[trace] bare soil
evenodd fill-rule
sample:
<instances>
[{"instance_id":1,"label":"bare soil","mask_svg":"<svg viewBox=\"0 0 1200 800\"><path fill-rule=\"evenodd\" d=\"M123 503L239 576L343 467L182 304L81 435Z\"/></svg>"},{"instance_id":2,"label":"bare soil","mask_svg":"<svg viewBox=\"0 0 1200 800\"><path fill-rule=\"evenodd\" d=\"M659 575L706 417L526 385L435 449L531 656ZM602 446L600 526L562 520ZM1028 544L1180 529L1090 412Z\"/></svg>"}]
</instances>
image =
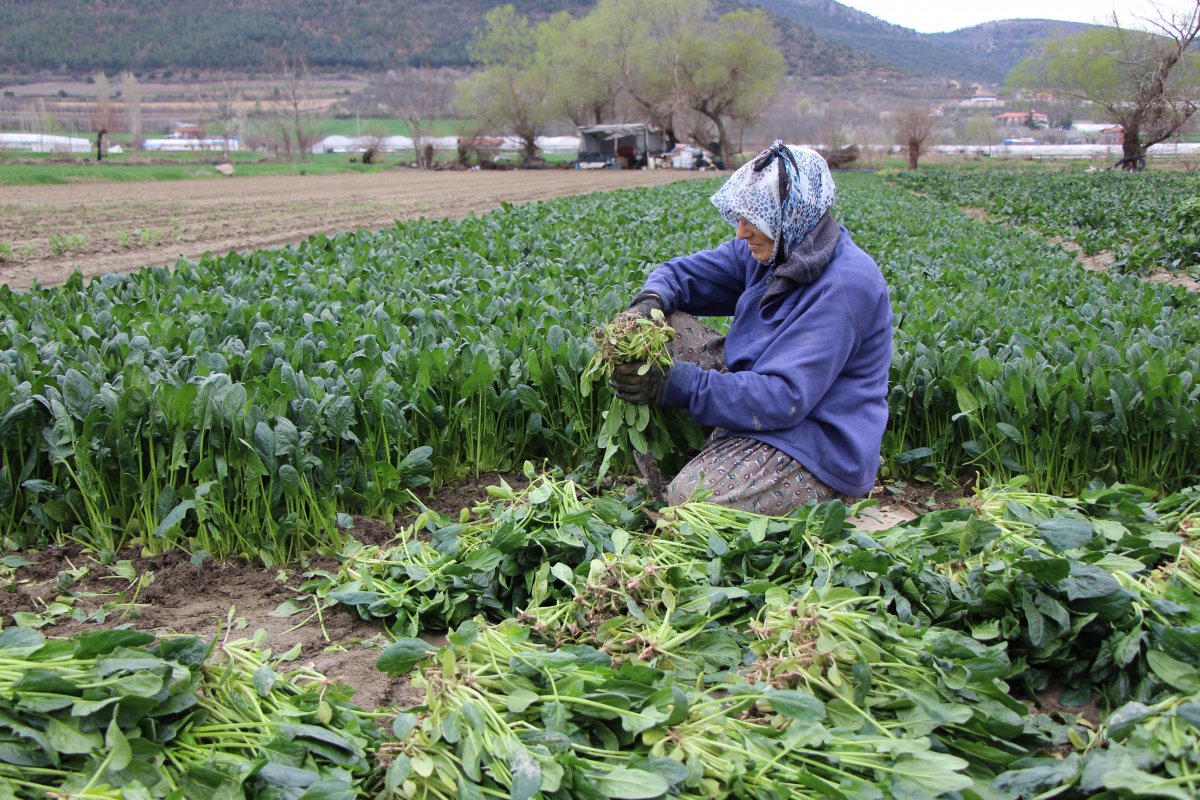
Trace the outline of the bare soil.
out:
<instances>
[{"instance_id":1,"label":"bare soil","mask_svg":"<svg viewBox=\"0 0 1200 800\"><path fill-rule=\"evenodd\" d=\"M409 685L408 679L388 676L374 668L379 649L391 642L379 621L363 619L342 605L325 608L319 616L315 606L285 617L274 614L283 602L296 598L306 573L313 569L336 569L336 563L328 557L315 557L302 563L273 569L238 561L193 563L185 553L173 552L149 557L128 551L117 557L129 561L138 577L132 582L116 575L113 568L75 547L50 547L18 554L29 563L9 571L0 567L0 627L16 623L13 613L30 612L43 615L55 601L65 598L88 619L82 623L66 615L55 617L40 630L49 637L69 637L88 630L124 626L159 634L191 634L206 638L247 638L260 628L267 633L266 645L278 656L299 644L300 654L293 663L311 666L329 679L353 687L357 704L369 709L418 703L423 695ZM504 480L517 491L529 484L524 475L489 473L441 487L437 492L416 493L425 507L451 517L490 499L486 489ZM385 544L419 512L389 522L357 516L350 534L365 544ZM446 644L442 632L432 631L423 636L434 645Z\"/></svg>"},{"instance_id":2,"label":"bare soil","mask_svg":"<svg viewBox=\"0 0 1200 800\"><path fill-rule=\"evenodd\" d=\"M288 617L271 615L282 603L295 597L306 568L300 565L284 569L268 569L239 562L194 564L180 551L147 558L124 552L120 556L131 560L138 576L149 583L141 588L113 575L111 569L75 549L50 548L22 555L32 562L15 570L8 586L0 578L0 612L6 625L14 622L8 615L22 611L40 613L57 598L74 596L74 606L91 615L104 606L103 618L80 623L65 616L40 629L49 637L64 637L99 628L124 626L159 634L194 634L206 639L247 638L260 628L267 632L266 646L277 656L300 644L300 653L292 663L311 666L330 679L354 687L356 703L367 708L410 704L416 700L407 679L389 677L374 668L379 649L390 641L379 622L364 620L341 607L325 609L318 620L315 606ZM59 572L70 573L84 566L90 569L79 581L64 591L59 581Z\"/></svg>"},{"instance_id":3,"label":"bare soil","mask_svg":"<svg viewBox=\"0 0 1200 800\"><path fill-rule=\"evenodd\" d=\"M400 168L375 173L310 176L223 177L211 166L196 167L218 177L194 180L126 183L78 183L42 186L6 186L0 189L0 242L12 248L13 258L0 261L0 281L17 290L63 283L78 268L86 277L153 266L173 266L180 257L196 260L206 253L221 255L298 243L312 234L384 229L398 221L423 217L457 219L495 209L505 202L520 203L595 192L655 185L707 176L712 173L666 170L608 170L428 171Z\"/></svg>"},{"instance_id":4,"label":"bare soil","mask_svg":"<svg viewBox=\"0 0 1200 800\"><path fill-rule=\"evenodd\" d=\"M313 569L336 569L336 563L328 557L315 557L302 563L274 569L239 561L194 563L179 551L149 557L126 551L117 556L130 562L136 574L135 583L117 576L112 568L76 547L50 547L20 554L28 563L7 573L0 567L0 627L14 624L14 612L44 613L55 600L65 597L90 620L79 622L67 615L55 618L41 630L49 637L68 637L95 628L125 626L158 634L191 634L206 638L246 638L260 628L267 633L266 645L278 656L299 644L300 654L293 663L311 666L329 679L354 687L356 703L368 709L412 705L424 696L409 686L408 678L389 677L374 667L380 648L391 642L378 620L364 620L342 605L326 608L318 615L315 605L289 617L274 614L283 602L296 598L306 573ZM503 479L517 491L529 484L524 475L489 473L417 495L425 507L454 518L462 510L490 500L486 489ZM386 545L410 519L402 516L391 522L357 516L350 534L365 544ZM436 646L446 643L441 631L423 635Z\"/></svg>"}]
</instances>

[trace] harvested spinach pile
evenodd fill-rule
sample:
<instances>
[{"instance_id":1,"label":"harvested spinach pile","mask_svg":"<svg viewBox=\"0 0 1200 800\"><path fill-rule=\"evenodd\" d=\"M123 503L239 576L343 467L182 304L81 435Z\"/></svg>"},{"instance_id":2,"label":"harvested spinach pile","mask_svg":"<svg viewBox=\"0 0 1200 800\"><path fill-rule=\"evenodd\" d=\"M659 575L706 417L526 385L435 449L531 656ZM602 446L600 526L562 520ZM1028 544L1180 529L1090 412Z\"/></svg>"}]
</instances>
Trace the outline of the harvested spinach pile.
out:
<instances>
[{"instance_id":1,"label":"harvested spinach pile","mask_svg":"<svg viewBox=\"0 0 1200 800\"><path fill-rule=\"evenodd\" d=\"M237 640L215 647L196 637L159 638L133 630L109 630L86 634L71 640L52 640L31 629L9 628L0 633L0 798L173 798L272 798L353 798L374 769L370 754L379 740L370 715L348 702L348 691L306 668L276 673L259 641Z\"/></svg>"},{"instance_id":2,"label":"harvested spinach pile","mask_svg":"<svg viewBox=\"0 0 1200 800\"><path fill-rule=\"evenodd\" d=\"M634 495L593 495L567 476L527 468L529 487L493 486L492 499L451 518L428 511L387 546L344 546L336 568L314 570L281 614L342 606L386 624L396 641L378 655L377 666L425 691L424 701L392 714L386 734L338 688L305 668L283 673L254 640L211 645L193 637L163 638L117 629L55 642L20 627L0 632L0 799L57 795L79 798L463 798L851 798L861 800L1196 797L1200 781L1200 489L1155 500L1136 486L1097 487L1069 501L1010 485L981 492L974 507L933 513L874 535L852 528L842 503L808 506L787 517L764 517L701 502L650 510ZM448 645L439 649L415 634L447 630Z\"/></svg>"},{"instance_id":3,"label":"harvested spinach pile","mask_svg":"<svg viewBox=\"0 0 1200 800\"><path fill-rule=\"evenodd\" d=\"M429 512L388 546L347 548L341 569L312 573L305 589L321 603L347 605L366 617L384 619L399 640L378 659L380 668L426 687L426 702L402 714L389 741L385 791L420 797L701 797L960 797L979 798L1195 796L1200 787L1200 550L1192 541L1200 515L1200 489L1154 501L1138 486L1092 489L1069 501L1009 485L982 492L975 507L938 512L874 535L851 528L841 502L805 507L788 517L764 517L697 501L652 512L634 496L592 496L567 476L530 473L530 487L518 492L503 484L493 490L494 499L451 520ZM412 636L425 629L451 629L450 646L439 650Z\"/></svg>"},{"instance_id":4,"label":"harvested spinach pile","mask_svg":"<svg viewBox=\"0 0 1200 800\"><path fill-rule=\"evenodd\" d=\"M418 797L480 797L501 792L515 798L549 797L618 798L746 796L813 797L860 793L918 798L972 786L965 759L934 751L928 738L904 738L886 730L855 732L827 714L825 705L808 693L762 685L718 684L704 691L665 670L634 664L614 666L605 654L583 645L553 651L529 642L529 629L510 621L491 628L465 623L415 682L425 687L430 701L419 712L397 718L397 740L385 746L392 758L386 773L387 787ZM412 662L396 655L405 645L401 643L379 661L384 668L406 669Z\"/></svg>"}]
</instances>

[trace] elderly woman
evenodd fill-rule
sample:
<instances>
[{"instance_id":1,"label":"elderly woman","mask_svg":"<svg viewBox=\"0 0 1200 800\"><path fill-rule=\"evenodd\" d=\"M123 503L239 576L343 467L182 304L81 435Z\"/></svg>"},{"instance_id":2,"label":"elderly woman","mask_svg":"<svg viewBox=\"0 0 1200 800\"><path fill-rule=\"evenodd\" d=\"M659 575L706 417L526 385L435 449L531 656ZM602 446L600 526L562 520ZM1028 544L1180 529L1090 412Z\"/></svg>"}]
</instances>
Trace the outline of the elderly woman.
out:
<instances>
[{"instance_id":1,"label":"elderly woman","mask_svg":"<svg viewBox=\"0 0 1200 800\"><path fill-rule=\"evenodd\" d=\"M640 373L640 363L617 368L610 382L617 395L630 402L684 407L698 423L715 428L704 449L666 485L664 500L675 505L705 489L708 501L765 514L784 514L808 502L866 495L874 485L887 415L886 400L892 341L892 314L886 284L874 260L855 245L846 229L829 215L836 189L825 161L813 151L776 143L738 171L710 198L723 218L736 227L736 237L714 249L674 259L657 267L623 316L649 317L653 309L661 310L677 333L671 347L673 366ZM664 480L651 456L637 460L654 493L662 494ZM733 315L726 337L700 324L692 315Z\"/></svg>"}]
</instances>

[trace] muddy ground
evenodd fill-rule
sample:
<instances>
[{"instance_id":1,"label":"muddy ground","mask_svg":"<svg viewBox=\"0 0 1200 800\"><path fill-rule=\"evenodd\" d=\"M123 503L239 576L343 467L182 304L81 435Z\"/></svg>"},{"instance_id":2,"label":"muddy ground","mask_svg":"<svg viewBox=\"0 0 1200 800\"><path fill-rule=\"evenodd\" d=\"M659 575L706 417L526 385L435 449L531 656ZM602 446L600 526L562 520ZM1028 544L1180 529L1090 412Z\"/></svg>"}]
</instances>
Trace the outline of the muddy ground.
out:
<instances>
[{"instance_id":1,"label":"muddy ground","mask_svg":"<svg viewBox=\"0 0 1200 800\"><path fill-rule=\"evenodd\" d=\"M422 171L401 167L376 173L309 176L221 177L212 166L196 166L218 177L191 180L125 183L74 183L62 185L0 187L0 246L11 248L12 258L0 257L0 281L15 289L28 289L35 280L45 287L62 283L78 268L87 276L174 264L181 256L194 260L208 252L216 254L276 247L305 240L311 234L384 229L398 220L420 218L460 218L499 207L504 202L517 203L624 188L648 186L708 176L713 173L666 170L616 170Z\"/></svg>"},{"instance_id":2,"label":"muddy ground","mask_svg":"<svg viewBox=\"0 0 1200 800\"><path fill-rule=\"evenodd\" d=\"M0 627L19 623L34 626L45 620L40 630L50 637L69 636L90 630L123 626L158 634L194 634L206 639L249 638L260 628L267 632L266 646L277 656L299 644L301 653L291 664L310 665L328 678L354 687L356 703L366 708L409 705L422 699L405 678L392 678L374 669L379 650L391 641L379 621L368 621L342 606L323 608L319 616L315 606L282 617L280 605L297 597L310 569L337 570L334 558L315 555L301 563L271 568L239 561L194 563L186 554L178 551L154 556L122 551L109 565L75 547L50 547L18 554L20 566L0 569ZM486 487L498 483L499 475L491 474L441 488L420 498L427 507L451 516L488 499ZM365 544L383 544L395 537L399 526L411 521L402 516L391 522L358 517L350 534ZM522 488L528 481L520 474L502 476L513 488ZM425 635L434 644L445 644L437 631ZM38 614L38 621L24 615Z\"/></svg>"}]
</instances>

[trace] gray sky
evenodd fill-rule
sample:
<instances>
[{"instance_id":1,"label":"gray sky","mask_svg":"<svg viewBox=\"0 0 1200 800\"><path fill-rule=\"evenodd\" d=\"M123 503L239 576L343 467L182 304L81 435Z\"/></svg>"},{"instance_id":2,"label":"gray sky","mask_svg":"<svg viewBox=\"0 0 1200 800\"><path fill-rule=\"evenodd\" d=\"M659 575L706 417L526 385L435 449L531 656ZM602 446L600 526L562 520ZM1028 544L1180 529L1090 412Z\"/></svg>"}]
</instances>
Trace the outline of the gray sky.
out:
<instances>
[{"instance_id":1,"label":"gray sky","mask_svg":"<svg viewBox=\"0 0 1200 800\"><path fill-rule=\"evenodd\" d=\"M838 0L844 4L886 21L926 33L948 31L999 19L1035 18L1082 22L1105 22L1115 8L1121 22L1134 28L1137 16L1152 16L1151 0L1005 0L977 3L961 0L926 0L920 3L909 0ZM1194 0L1158 0L1158 6L1168 11L1191 7Z\"/></svg>"}]
</instances>

